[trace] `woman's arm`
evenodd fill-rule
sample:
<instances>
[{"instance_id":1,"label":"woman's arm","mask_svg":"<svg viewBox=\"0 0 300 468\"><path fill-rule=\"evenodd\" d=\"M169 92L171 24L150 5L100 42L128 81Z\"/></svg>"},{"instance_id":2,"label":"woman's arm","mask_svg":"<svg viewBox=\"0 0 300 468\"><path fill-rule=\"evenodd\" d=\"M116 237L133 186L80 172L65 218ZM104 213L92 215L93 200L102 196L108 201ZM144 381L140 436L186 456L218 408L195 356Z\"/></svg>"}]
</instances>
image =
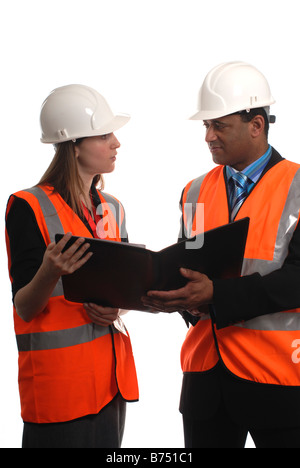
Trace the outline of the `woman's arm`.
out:
<instances>
[{"instance_id":1,"label":"woman's arm","mask_svg":"<svg viewBox=\"0 0 300 468\"><path fill-rule=\"evenodd\" d=\"M71 274L85 264L93 254L91 252L84 255L90 246L88 243L84 243L85 239L80 237L65 253L61 253L73 234L69 233L63 237L59 243L51 243L48 247L45 253L42 265L37 272L32 281L18 291L15 296L15 305L17 313L24 321L29 322L43 312L59 279L63 275Z\"/></svg>"},{"instance_id":2,"label":"woman's arm","mask_svg":"<svg viewBox=\"0 0 300 468\"><path fill-rule=\"evenodd\" d=\"M57 250L53 252L56 244L52 244L47 248L38 226L33 212L27 202L21 199L16 198L6 219L6 225L11 251L11 263L10 274L13 279L12 285L13 299L19 316L26 321L30 321L41 313L45 308L60 277L60 272L48 268L49 264L49 257L51 262L51 257ZM120 309L113 309L92 305L92 310L86 307L86 313L93 322L103 326L113 323L116 319ZM87 243L84 248L88 248ZM89 257L85 259L87 261Z\"/></svg>"}]
</instances>

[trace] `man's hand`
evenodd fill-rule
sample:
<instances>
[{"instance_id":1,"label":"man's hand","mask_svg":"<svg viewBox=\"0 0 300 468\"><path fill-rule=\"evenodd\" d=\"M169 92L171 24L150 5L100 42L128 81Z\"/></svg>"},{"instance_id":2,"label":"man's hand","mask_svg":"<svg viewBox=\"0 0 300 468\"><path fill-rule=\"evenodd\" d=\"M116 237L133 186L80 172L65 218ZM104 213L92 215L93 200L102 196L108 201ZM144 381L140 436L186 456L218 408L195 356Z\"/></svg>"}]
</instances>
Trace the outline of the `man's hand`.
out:
<instances>
[{"instance_id":1,"label":"man's hand","mask_svg":"<svg viewBox=\"0 0 300 468\"><path fill-rule=\"evenodd\" d=\"M181 311L189 311L196 315L196 311L203 306L213 303L213 282L205 275L194 271L181 268L180 271L182 275L189 280L186 286L180 289L171 291L149 291L146 297L141 298L144 305L154 311L170 312Z\"/></svg>"}]
</instances>

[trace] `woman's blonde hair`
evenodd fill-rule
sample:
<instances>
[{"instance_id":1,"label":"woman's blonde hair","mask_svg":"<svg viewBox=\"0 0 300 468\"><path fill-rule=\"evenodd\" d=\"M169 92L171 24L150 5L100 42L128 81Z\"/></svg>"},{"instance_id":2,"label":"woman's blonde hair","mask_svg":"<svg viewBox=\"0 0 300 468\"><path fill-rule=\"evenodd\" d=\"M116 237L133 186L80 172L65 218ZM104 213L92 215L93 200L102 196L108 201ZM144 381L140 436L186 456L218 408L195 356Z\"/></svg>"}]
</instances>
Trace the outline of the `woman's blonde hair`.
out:
<instances>
[{"instance_id":1,"label":"woman's blonde hair","mask_svg":"<svg viewBox=\"0 0 300 468\"><path fill-rule=\"evenodd\" d=\"M79 140L75 143L71 141L58 144L56 147L56 153L50 165L41 179L38 185L50 186L54 188L54 192L57 192L79 217L83 217L83 210L80 197L83 193L83 184L79 173L75 155L75 145L81 144ZM93 184L100 190L104 190L104 181L103 176L100 174L94 177Z\"/></svg>"}]
</instances>

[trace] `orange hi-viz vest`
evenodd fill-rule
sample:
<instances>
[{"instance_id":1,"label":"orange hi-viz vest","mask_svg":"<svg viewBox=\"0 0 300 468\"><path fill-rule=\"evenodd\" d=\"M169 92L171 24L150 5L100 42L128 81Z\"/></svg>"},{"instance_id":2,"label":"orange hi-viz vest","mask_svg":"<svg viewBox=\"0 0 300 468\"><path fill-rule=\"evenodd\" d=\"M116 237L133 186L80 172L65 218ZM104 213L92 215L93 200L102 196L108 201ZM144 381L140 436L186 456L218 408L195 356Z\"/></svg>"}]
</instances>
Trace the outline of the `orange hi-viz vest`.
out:
<instances>
[{"instance_id":1,"label":"orange hi-viz vest","mask_svg":"<svg viewBox=\"0 0 300 468\"><path fill-rule=\"evenodd\" d=\"M115 326L101 327L91 322L82 305L66 301L63 294L62 283L60 279L44 311L29 323L22 320L17 314L14 307L14 322L19 354L19 385L21 404L21 414L24 421L38 423L50 423L68 421L90 414L96 414L113 399L118 390L126 401L138 401L138 388L135 365L129 335L119 331ZM18 192L10 197L7 208L7 215L16 197L24 199L30 206L34 213L39 228L47 246L54 241L55 234L71 232L78 237L92 237L90 232L81 220L57 193L53 193L52 188L39 186L28 190ZM122 233L125 229L123 207L115 198L99 191L104 229L109 240L121 241ZM9 239L6 234L9 269L11 264Z\"/></svg>"},{"instance_id":2,"label":"orange hi-viz vest","mask_svg":"<svg viewBox=\"0 0 300 468\"><path fill-rule=\"evenodd\" d=\"M295 359L295 348L300 347L300 308L262 316L218 330L209 315L204 316L195 326L190 328L182 348L181 358L183 372L203 372L212 369L220 359L233 374L243 379L260 383L288 386L300 386L299 359ZM250 223L241 276L259 273L264 276L282 267L287 256L290 242L299 220L300 200L300 165L288 161L282 160L265 173L245 200L235 219L250 218ZM197 235L197 210L204 210L204 231L229 223L230 215L225 179L224 166L218 166L206 175L192 181L185 188L182 199L183 221L188 237Z\"/></svg>"}]
</instances>

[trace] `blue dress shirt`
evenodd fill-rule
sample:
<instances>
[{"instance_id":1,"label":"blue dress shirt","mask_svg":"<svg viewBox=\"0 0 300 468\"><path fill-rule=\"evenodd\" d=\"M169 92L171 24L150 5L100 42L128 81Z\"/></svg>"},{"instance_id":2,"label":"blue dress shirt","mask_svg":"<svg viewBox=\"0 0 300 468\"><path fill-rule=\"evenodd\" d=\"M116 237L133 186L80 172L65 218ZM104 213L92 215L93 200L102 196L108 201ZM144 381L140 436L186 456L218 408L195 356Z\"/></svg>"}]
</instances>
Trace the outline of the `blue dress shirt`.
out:
<instances>
[{"instance_id":1,"label":"blue dress shirt","mask_svg":"<svg viewBox=\"0 0 300 468\"><path fill-rule=\"evenodd\" d=\"M241 172L245 175L250 179L247 189L247 193L249 194L260 177L261 177L262 173L270 160L272 153L272 147L269 145L267 152L263 156L247 167ZM233 168L229 166L226 166L226 173L228 185L230 207L232 208L233 204L234 192L234 183L232 179L232 175L238 171Z\"/></svg>"}]
</instances>

